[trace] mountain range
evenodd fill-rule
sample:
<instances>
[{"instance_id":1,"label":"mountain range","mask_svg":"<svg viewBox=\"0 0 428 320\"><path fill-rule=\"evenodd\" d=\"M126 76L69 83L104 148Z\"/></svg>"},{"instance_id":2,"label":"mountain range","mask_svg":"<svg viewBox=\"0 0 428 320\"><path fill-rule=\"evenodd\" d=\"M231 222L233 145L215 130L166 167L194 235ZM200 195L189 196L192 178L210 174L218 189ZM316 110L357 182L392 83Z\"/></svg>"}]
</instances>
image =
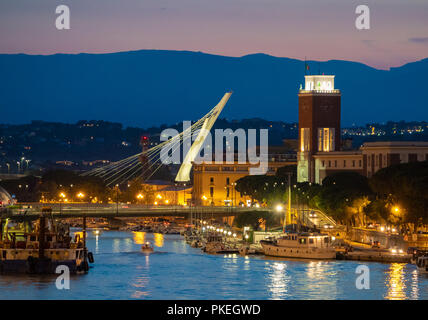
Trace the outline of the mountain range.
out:
<instances>
[{"instance_id":1,"label":"mountain range","mask_svg":"<svg viewBox=\"0 0 428 320\"><path fill-rule=\"evenodd\" d=\"M240 57L230 57L186 51L141 50L136 51L102 54L64 54L46 55L0 54L0 123L26 123L32 120L60 121L73 123L82 119L93 119L120 122L130 126L148 127L154 125L177 123L186 120L197 120L214 107L226 91L233 90L233 94L221 116L231 119L261 118L289 122L298 120L298 88L304 83L305 63L299 60L275 57L264 54L253 54ZM428 73L428 58L388 70L379 70L357 62L334 60L324 62L308 61L310 74L322 73L335 75L335 88L342 90L342 124L346 125L393 120L426 120L428 115L428 101L424 84Z\"/></svg>"}]
</instances>

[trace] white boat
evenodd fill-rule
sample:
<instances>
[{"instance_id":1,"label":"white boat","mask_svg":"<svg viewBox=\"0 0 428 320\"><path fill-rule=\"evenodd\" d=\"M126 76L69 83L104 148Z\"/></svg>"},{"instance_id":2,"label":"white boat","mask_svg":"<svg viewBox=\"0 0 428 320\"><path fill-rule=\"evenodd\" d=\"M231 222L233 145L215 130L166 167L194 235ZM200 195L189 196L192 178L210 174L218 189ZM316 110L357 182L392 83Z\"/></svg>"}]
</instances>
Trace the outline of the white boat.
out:
<instances>
[{"instance_id":1,"label":"white boat","mask_svg":"<svg viewBox=\"0 0 428 320\"><path fill-rule=\"evenodd\" d=\"M152 253L154 250L152 246L151 246L149 242L145 242L147 243L143 244L141 249L143 253Z\"/></svg>"},{"instance_id":2,"label":"white boat","mask_svg":"<svg viewBox=\"0 0 428 320\"><path fill-rule=\"evenodd\" d=\"M421 256L417 258L416 263L417 267L419 272L423 274L428 274L428 256Z\"/></svg>"},{"instance_id":3,"label":"white boat","mask_svg":"<svg viewBox=\"0 0 428 320\"><path fill-rule=\"evenodd\" d=\"M291 233L274 240L264 240L260 241L265 255L270 256L292 258L317 259L333 259L336 257L336 253L335 249L332 245L332 240L330 236L326 234L314 233Z\"/></svg>"}]
</instances>

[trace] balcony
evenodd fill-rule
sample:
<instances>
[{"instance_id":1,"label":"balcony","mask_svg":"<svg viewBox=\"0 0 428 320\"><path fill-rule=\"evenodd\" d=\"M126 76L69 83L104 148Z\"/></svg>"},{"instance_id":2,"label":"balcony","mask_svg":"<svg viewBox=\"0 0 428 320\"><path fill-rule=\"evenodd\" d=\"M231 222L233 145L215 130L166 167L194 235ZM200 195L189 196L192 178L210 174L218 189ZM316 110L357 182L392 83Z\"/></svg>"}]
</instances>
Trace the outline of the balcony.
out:
<instances>
[{"instance_id":1,"label":"balcony","mask_svg":"<svg viewBox=\"0 0 428 320\"><path fill-rule=\"evenodd\" d=\"M327 90L308 90L300 89L299 92L299 94L340 94L340 90L339 89Z\"/></svg>"}]
</instances>

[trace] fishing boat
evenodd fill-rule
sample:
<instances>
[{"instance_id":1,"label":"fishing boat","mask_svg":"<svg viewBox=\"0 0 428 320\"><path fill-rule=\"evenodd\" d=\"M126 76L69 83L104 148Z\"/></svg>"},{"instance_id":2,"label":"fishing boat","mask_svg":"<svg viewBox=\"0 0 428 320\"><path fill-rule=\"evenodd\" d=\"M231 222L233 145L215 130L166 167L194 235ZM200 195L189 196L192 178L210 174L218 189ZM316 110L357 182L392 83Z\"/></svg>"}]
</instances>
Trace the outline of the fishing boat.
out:
<instances>
[{"instance_id":1,"label":"fishing boat","mask_svg":"<svg viewBox=\"0 0 428 320\"><path fill-rule=\"evenodd\" d=\"M152 246L151 246L149 242L147 242L142 245L141 250L144 253L150 253L154 252L154 250Z\"/></svg>"},{"instance_id":2,"label":"fishing boat","mask_svg":"<svg viewBox=\"0 0 428 320\"><path fill-rule=\"evenodd\" d=\"M67 266L71 274L84 273L88 272L89 268L88 261L93 263L93 253L87 252L86 243L86 228L82 233L78 234L73 238L71 237L69 227L53 219L50 208L45 208L35 222L34 217L12 216L5 218L0 218L0 273L54 274L58 266Z\"/></svg>"},{"instance_id":3,"label":"fishing boat","mask_svg":"<svg viewBox=\"0 0 428 320\"><path fill-rule=\"evenodd\" d=\"M416 261L417 269L418 267L418 272L422 273L423 274L428 274L428 256L419 256Z\"/></svg>"},{"instance_id":4,"label":"fishing boat","mask_svg":"<svg viewBox=\"0 0 428 320\"><path fill-rule=\"evenodd\" d=\"M336 253L335 249L332 245L332 240L329 235L318 233L290 233L277 239L267 240L261 240L260 243L263 249L265 255L270 256L292 258L317 259L333 259L336 257Z\"/></svg>"}]
</instances>

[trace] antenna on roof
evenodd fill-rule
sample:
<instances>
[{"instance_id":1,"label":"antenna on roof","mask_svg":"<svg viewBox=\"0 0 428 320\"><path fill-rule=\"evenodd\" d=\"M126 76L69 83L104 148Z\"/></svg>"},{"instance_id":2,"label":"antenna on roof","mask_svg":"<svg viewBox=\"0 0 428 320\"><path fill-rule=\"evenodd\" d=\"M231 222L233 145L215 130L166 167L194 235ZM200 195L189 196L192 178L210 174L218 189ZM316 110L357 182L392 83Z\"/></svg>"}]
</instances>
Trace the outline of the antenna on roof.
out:
<instances>
[{"instance_id":1,"label":"antenna on roof","mask_svg":"<svg viewBox=\"0 0 428 320\"><path fill-rule=\"evenodd\" d=\"M307 75L307 71L309 71L309 66L306 61L306 55L305 57L305 77Z\"/></svg>"}]
</instances>

